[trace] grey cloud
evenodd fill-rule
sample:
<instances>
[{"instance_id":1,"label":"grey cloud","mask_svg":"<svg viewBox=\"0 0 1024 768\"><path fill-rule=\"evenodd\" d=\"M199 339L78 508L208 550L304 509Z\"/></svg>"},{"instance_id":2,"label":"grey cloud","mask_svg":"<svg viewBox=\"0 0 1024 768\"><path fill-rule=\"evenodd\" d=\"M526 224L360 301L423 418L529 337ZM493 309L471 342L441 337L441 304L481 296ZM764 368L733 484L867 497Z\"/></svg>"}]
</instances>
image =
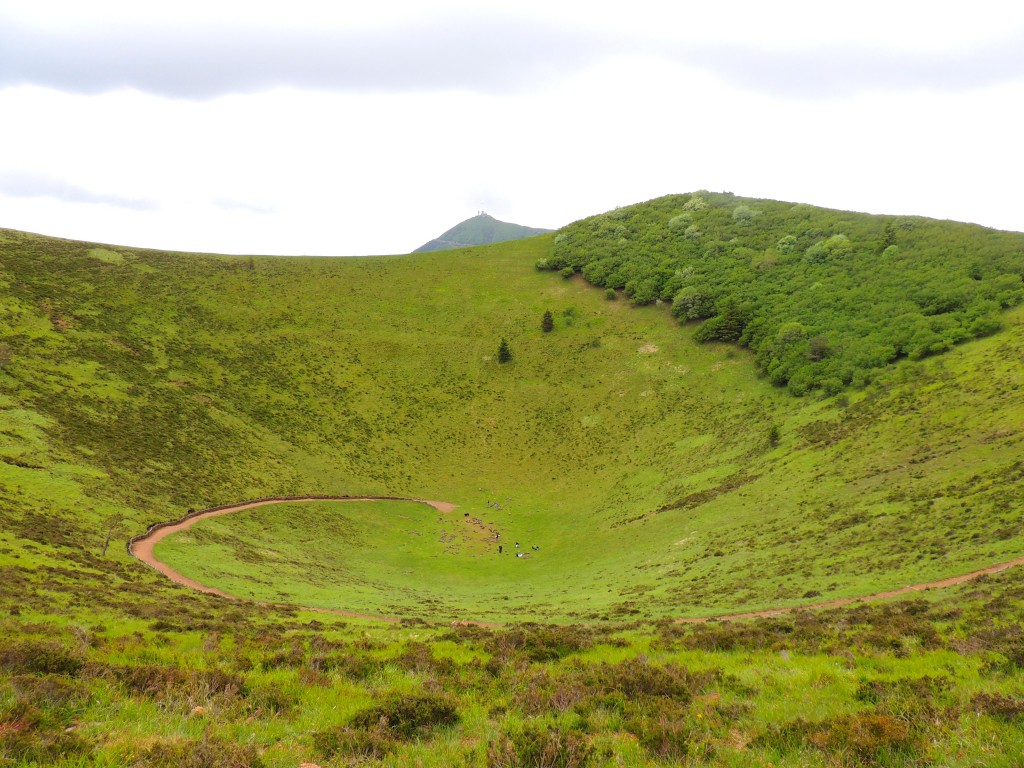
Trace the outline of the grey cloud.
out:
<instances>
[{"instance_id":1,"label":"grey cloud","mask_svg":"<svg viewBox=\"0 0 1024 768\"><path fill-rule=\"evenodd\" d=\"M356 34L337 31L275 30L253 27L90 30L87 34L0 25L0 85L36 84L77 93L98 93L128 87L173 98L208 99L229 93L252 92L280 86L343 91L417 91L447 89L505 90L520 88L594 59L604 47L601 41L569 31L517 21L485 20L387 28Z\"/></svg>"},{"instance_id":2,"label":"grey cloud","mask_svg":"<svg viewBox=\"0 0 1024 768\"><path fill-rule=\"evenodd\" d=\"M478 17L382 28L358 32L243 27L86 29L75 32L30 28L0 21L0 87L30 83L87 95L126 87L174 98L199 100L284 86L317 90L371 92L427 92L452 89L498 92L522 90L565 77L612 54L649 54L708 71L745 88L797 98L818 98L867 90L903 90L917 88L960 90L983 87L1024 77L1024 35L1017 29L1001 44L974 51L939 53L906 53L869 49L834 49L788 53L725 46L675 45L638 37L606 36L520 19Z\"/></svg>"},{"instance_id":3,"label":"grey cloud","mask_svg":"<svg viewBox=\"0 0 1024 768\"><path fill-rule=\"evenodd\" d=\"M1024 79L1024 33L989 46L982 50L941 53L904 53L876 50L830 49L792 53L710 49L685 53L681 57L751 90L802 99L816 99L867 91L903 91L921 89L944 91L966 91Z\"/></svg>"},{"instance_id":4,"label":"grey cloud","mask_svg":"<svg viewBox=\"0 0 1024 768\"><path fill-rule=\"evenodd\" d=\"M275 212L275 208L252 204L242 201L224 198L211 201L213 205L228 211L241 211L263 215L271 214Z\"/></svg>"},{"instance_id":5,"label":"grey cloud","mask_svg":"<svg viewBox=\"0 0 1024 768\"><path fill-rule=\"evenodd\" d=\"M96 192L54 177L27 172L16 171L0 172L0 193L12 197L48 197L67 202L77 203L100 204L132 210L153 210L159 207L155 201L146 199L132 198Z\"/></svg>"}]
</instances>

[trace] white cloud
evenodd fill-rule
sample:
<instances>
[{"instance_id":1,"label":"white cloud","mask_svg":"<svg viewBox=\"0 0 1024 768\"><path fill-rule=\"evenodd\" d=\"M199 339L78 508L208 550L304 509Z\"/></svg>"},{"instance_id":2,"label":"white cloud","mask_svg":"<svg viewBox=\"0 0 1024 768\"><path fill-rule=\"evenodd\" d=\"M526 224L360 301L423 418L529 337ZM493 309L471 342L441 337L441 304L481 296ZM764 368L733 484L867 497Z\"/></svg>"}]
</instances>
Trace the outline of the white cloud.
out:
<instances>
[{"instance_id":1,"label":"white cloud","mask_svg":"<svg viewBox=\"0 0 1024 768\"><path fill-rule=\"evenodd\" d=\"M202 99L170 98L141 90L146 82L123 61L79 68L111 75L104 88L55 88L27 85L0 89L0 181L0 225L122 244L220 252L358 254L409 251L482 208L500 219L555 228L580 217L668 193L704 188L877 212L910 213L964 219L1004 228L1024 229L1014 186L1024 168L1016 134L1016 109L1024 97L1023 58L1008 44L1024 10L1011 9L994 25L994 5L981 2L966 15L938 5L919 15L898 4L862 3L840 12L835 4L702 4L701 8L639 0L624 14L620 4L596 4L581 12L531 1L515 6L519 51L536 41L574 40L575 49L502 58L503 49L459 48L459 34L500 27L501 18L483 19L480 7L454 1L431 7L431 23L466 12L466 25L451 32L451 62L422 52L404 59L375 54L366 59L379 69L349 77L357 87L323 87L330 75L318 72L312 55L303 71L291 70L292 85L232 93L231 77L198 84ZM41 2L0 9L0 19L82 37L146 25L211 30L235 19L221 4L60 4ZM427 14L422 4L376 3L353 15L324 15L320 4L297 2L286 19L278 16L280 5L245 4L247 29L277 24L301 41L314 20L319 34L358 30L397 42ZM140 87L107 89L122 73ZM531 22L539 18L548 37L530 37ZM96 32L103 17L120 20Z\"/></svg>"}]
</instances>

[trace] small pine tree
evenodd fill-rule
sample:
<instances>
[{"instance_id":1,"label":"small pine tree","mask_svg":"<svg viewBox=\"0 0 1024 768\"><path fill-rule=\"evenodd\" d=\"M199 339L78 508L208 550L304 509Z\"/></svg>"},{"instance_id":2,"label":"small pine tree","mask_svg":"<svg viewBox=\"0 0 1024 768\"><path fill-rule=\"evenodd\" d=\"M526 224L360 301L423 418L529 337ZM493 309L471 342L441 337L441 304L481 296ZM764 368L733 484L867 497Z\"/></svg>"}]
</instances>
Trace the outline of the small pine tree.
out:
<instances>
[{"instance_id":1,"label":"small pine tree","mask_svg":"<svg viewBox=\"0 0 1024 768\"><path fill-rule=\"evenodd\" d=\"M543 316L541 326L543 332L548 333L552 331L554 327L554 323L552 314L550 310L546 310Z\"/></svg>"},{"instance_id":2,"label":"small pine tree","mask_svg":"<svg viewBox=\"0 0 1024 768\"><path fill-rule=\"evenodd\" d=\"M506 363L511 361L513 356L509 345L506 339L502 338L500 342L497 357L499 363Z\"/></svg>"}]
</instances>

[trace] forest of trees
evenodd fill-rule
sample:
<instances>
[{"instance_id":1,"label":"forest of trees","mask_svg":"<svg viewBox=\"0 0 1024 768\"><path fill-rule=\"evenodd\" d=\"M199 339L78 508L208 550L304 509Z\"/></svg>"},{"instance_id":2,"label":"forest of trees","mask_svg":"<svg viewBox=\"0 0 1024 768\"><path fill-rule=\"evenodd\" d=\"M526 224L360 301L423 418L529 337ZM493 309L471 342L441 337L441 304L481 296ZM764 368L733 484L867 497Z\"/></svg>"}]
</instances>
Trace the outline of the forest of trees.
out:
<instances>
[{"instance_id":1,"label":"forest of trees","mask_svg":"<svg viewBox=\"0 0 1024 768\"><path fill-rule=\"evenodd\" d=\"M566 277L579 273L590 283L623 293L634 305L671 302L672 312L682 323L696 322L696 340L731 342L753 350L759 368L775 383L799 395L815 390L831 393L869 382L876 370L901 357L915 359L945 351L958 342L992 333L1001 328L1000 311L1024 300L1024 234L992 230L975 225L913 217L871 215L703 192L656 199L575 222L558 232L552 256L537 263L537 268L557 271Z\"/></svg>"}]
</instances>

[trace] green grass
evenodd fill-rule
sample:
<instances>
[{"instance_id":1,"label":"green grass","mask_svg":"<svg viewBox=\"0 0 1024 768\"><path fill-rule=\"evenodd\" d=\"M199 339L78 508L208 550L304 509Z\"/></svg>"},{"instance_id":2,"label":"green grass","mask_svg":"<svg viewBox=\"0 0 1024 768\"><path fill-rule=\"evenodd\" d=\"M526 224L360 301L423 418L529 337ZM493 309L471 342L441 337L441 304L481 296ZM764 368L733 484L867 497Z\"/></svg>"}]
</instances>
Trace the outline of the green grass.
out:
<instances>
[{"instance_id":1,"label":"green grass","mask_svg":"<svg viewBox=\"0 0 1024 768\"><path fill-rule=\"evenodd\" d=\"M494 764L542 739L588 753L588 765L657 765L656 735L686 743L690 762L737 765L1013 764L1023 755L1020 701L1022 574L1012 572L914 601L736 624L681 627L659 619L812 602L951 575L1020 555L1023 313L1006 311L1003 331L931 358L894 364L864 388L831 398L795 398L760 378L748 353L727 345L695 345L663 306L632 307L589 286L532 268L553 247L550 237L457 252L371 259L237 258L142 251L0 231L0 734L0 760L15 765L115 765L348 764L354 744L377 740L387 765ZM205 521L161 544L157 553L184 572L243 598L229 602L175 586L125 553L123 539L186 510L269 495L374 494L452 501L450 514L411 502L284 503ZM351 724L370 707L397 707L398 695L438 696L451 694L460 722L402 737ZM301 610L303 605L404 616L401 627L369 623ZM621 693L680 673L688 669L686 693ZM502 631L445 625L466 617L513 624ZM501 337L509 338L515 360L502 366L494 358ZM926 676L949 681L920 691L903 681ZM481 529L501 532L502 557ZM540 318L550 308L556 328L543 334ZM861 738L870 714L878 743ZM512 556L517 539L532 557Z\"/></svg>"},{"instance_id":2,"label":"green grass","mask_svg":"<svg viewBox=\"0 0 1024 768\"><path fill-rule=\"evenodd\" d=\"M551 247L549 237L454 253L366 259L246 259L107 249L13 234L5 252L12 357L2 378L10 462L1 465L13 501L33 509L54 498L46 518L102 542L102 520L121 513L126 529L178 516L182 510L273 494L360 493L441 499L459 505L447 528L461 537L475 519L502 533L501 543L541 547L526 560L470 546L443 547L437 527L424 528L424 548L371 578L368 564L407 551L410 536L403 526L387 526L340 551L328 567L302 541L332 538L331 516L301 514L302 526L281 528L281 510L267 509L213 522L218 548L171 540L160 549L177 569L230 592L349 610L443 618L564 620L708 615L863 594L963 572L1022 554L1014 533L1020 523L1020 312L1005 314L1006 331L928 360L898 364L864 391L816 401L797 399L759 379L748 355L726 345L695 345L662 307L630 307L586 286L532 270L531 264ZM248 583L257 567L226 553L275 549L295 566L286 584ZM504 366L494 360L500 337L509 337L516 359ZM267 547L252 519L279 533ZM546 308L557 318L552 334L539 328ZM768 442L771 425L778 428L779 445Z\"/></svg>"},{"instance_id":3,"label":"green grass","mask_svg":"<svg viewBox=\"0 0 1024 768\"><path fill-rule=\"evenodd\" d=\"M103 608L90 610L109 623L85 626L33 614L0 621L7 639L0 643L0 722L23 728L0 747L13 764L104 765L256 764L284 767L305 761L344 766L355 754L329 747L331 733L374 734L391 765L484 765L504 742L521 749L524 728L559 734L561 744L593 747L589 765L658 766L682 750L698 765L1010 765L1021 754L1020 633L1012 631L1024 596L1021 574L1005 574L984 583L984 598L960 588L932 603L919 601L720 626L525 627L503 630L349 623L328 617L226 607L215 598L168 598L149 619L135 620ZM363 713L393 708L401 695L433 706L451 705L458 721L437 727L418 719L410 735L373 729ZM880 727L870 740L850 727L864 717ZM658 732L677 735L668 742L640 738ZM1003 630L979 630L990 620ZM894 744L904 752L885 758Z\"/></svg>"},{"instance_id":4,"label":"green grass","mask_svg":"<svg viewBox=\"0 0 1024 768\"><path fill-rule=\"evenodd\" d=\"M735 342L752 351L756 364L770 381L800 396L815 391L833 394L851 385L861 388L891 363L902 358L919 359L945 351L967 339L988 336L1003 326L997 312L1024 302L1023 235L954 222L911 217L879 216L704 192L672 195L597 215L569 225L555 236L553 253L536 265L569 276L577 273L612 293L620 291L635 305L667 301L681 321L701 321L692 337L697 340Z\"/></svg>"}]
</instances>

